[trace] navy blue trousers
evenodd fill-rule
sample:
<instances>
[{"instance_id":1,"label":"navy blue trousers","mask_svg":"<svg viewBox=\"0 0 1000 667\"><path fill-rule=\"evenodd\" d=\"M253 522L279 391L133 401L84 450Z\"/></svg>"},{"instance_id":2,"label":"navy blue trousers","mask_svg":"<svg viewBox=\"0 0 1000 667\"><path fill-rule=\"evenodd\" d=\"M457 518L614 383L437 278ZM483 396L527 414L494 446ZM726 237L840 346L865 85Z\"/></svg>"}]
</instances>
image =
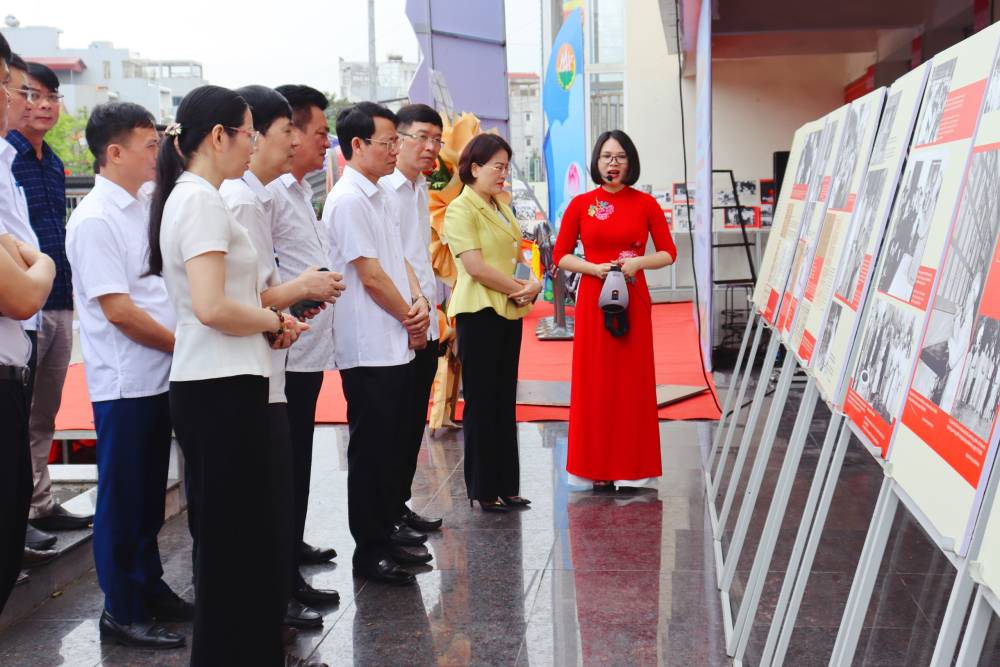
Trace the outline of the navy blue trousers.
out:
<instances>
[{"instance_id":1,"label":"navy blue trousers","mask_svg":"<svg viewBox=\"0 0 1000 667\"><path fill-rule=\"evenodd\" d=\"M119 623L128 624L147 620L145 599L150 593L164 592L163 573L157 541L158 533L164 523L165 493L170 454L171 426L169 396L165 393L150 397L93 402L97 439L98 488L93 533L95 564L100 585L105 594L105 608Z\"/></svg>"}]
</instances>

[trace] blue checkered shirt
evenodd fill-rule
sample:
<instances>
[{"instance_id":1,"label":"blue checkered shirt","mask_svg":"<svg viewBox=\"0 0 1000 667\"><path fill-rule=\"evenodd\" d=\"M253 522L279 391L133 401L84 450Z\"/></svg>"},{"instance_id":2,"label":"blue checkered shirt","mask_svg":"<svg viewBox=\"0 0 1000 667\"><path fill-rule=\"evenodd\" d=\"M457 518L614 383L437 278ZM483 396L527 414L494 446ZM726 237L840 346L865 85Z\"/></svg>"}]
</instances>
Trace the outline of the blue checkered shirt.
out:
<instances>
[{"instance_id":1,"label":"blue checkered shirt","mask_svg":"<svg viewBox=\"0 0 1000 667\"><path fill-rule=\"evenodd\" d=\"M7 134L7 140L18 152L12 166L14 178L24 191L27 202L30 222L39 240L40 250L52 258L56 266L56 277L48 300L44 306L45 310L69 310L73 309L71 271L65 249L66 200L65 196L66 184L64 164L44 141L42 159L38 159L34 148L24 136L15 130Z\"/></svg>"}]
</instances>

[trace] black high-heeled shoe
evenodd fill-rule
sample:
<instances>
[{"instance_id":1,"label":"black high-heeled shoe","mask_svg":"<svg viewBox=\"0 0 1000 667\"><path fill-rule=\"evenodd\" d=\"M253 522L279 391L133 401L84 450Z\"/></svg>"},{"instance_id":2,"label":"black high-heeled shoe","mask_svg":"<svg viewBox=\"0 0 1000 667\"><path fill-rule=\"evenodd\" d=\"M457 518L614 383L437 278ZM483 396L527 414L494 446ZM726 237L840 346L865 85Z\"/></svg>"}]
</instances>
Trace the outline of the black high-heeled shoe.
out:
<instances>
[{"instance_id":1,"label":"black high-heeled shoe","mask_svg":"<svg viewBox=\"0 0 1000 667\"><path fill-rule=\"evenodd\" d=\"M510 497L500 496L499 500L503 505L513 507L525 507L531 505L531 500L518 496L508 496Z\"/></svg>"},{"instance_id":2,"label":"black high-heeled shoe","mask_svg":"<svg viewBox=\"0 0 1000 667\"><path fill-rule=\"evenodd\" d=\"M479 502L482 511L487 512L508 512L509 508L503 504L500 500L486 501L470 499L470 508L473 508L475 502Z\"/></svg>"}]
</instances>

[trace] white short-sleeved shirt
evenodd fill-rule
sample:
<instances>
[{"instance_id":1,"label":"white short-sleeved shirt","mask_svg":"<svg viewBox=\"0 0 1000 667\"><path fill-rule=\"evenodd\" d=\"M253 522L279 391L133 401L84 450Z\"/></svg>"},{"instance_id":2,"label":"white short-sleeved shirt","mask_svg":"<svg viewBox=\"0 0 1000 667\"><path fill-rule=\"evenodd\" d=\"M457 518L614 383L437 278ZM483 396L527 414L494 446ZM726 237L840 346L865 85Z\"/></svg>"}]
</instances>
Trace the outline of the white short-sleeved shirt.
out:
<instances>
[{"instance_id":1,"label":"white short-sleeved shirt","mask_svg":"<svg viewBox=\"0 0 1000 667\"><path fill-rule=\"evenodd\" d=\"M246 375L269 377L271 369L270 349L263 335L231 336L202 324L193 312L190 285L186 271L185 261L209 252L225 252L225 296L250 307L260 307L260 293L265 286L260 282L256 252L245 229L233 218L219 192L206 180L190 172L184 172L178 179L164 206L160 232L161 251L163 256L163 276L178 320L174 356L170 377L170 381L192 381Z\"/></svg>"},{"instance_id":2,"label":"white short-sleeved shirt","mask_svg":"<svg viewBox=\"0 0 1000 667\"><path fill-rule=\"evenodd\" d=\"M380 182L393 192L396 197L400 221L400 227L404 253L418 279L422 294L427 297L433 309L436 305L437 285L431 261L430 252L431 233L429 203L426 180L421 173L415 183L411 182L397 167L393 174L382 178ZM428 333L428 340L437 340L440 335L437 315L432 309Z\"/></svg>"},{"instance_id":3,"label":"white short-sleeved shirt","mask_svg":"<svg viewBox=\"0 0 1000 667\"><path fill-rule=\"evenodd\" d=\"M411 297L399 227L399 218L391 192L347 165L343 175L328 195L323 213L323 220L329 229L331 269L342 272L346 286L334 312L335 356L338 369L348 369L361 366L392 366L407 364L414 356L408 345L409 339L405 327L392 315L380 307L363 286L353 261L360 258L375 258L408 304Z\"/></svg>"},{"instance_id":4,"label":"white short-sleeved shirt","mask_svg":"<svg viewBox=\"0 0 1000 667\"><path fill-rule=\"evenodd\" d=\"M280 278L284 282L294 279L311 266L329 268L330 258L327 227L318 219L312 204L312 191L307 183L298 181L290 172L267 184L267 189L273 196L271 215L271 231ZM288 351L287 370L293 372L316 372L335 369L333 319L335 305L329 305L309 322L310 327Z\"/></svg>"},{"instance_id":5,"label":"white short-sleeved shirt","mask_svg":"<svg viewBox=\"0 0 1000 667\"><path fill-rule=\"evenodd\" d=\"M0 223L8 233L18 240L39 249L39 241L30 223L26 198L23 190L16 181L11 168L17 153L15 148L4 138L0 136ZM22 322L23 329L34 332L39 328L41 312Z\"/></svg>"},{"instance_id":6,"label":"white short-sleeved shirt","mask_svg":"<svg viewBox=\"0 0 1000 667\"><path fill-rule=\"evenodd\" d=\"M90 397L93 402L158 395L168 391L171 355L135 342L107 320L98 298L110 294L127 294L134 304L171 332L175 330L176 320L162 276L144 276L148 262L148 207L114 182L98 175L93 188L72 213L67 224L66 241L67 256L73 269L74 300L80 323L81 342Z\"/></svg>"},{"instance_id":7,"label":"white short-sleeved shirt","mask_svg":"<svg viewBox=\"0 0 1000 667\"><path fill-rule=\"evenodd\" d=\"M30 342L20 321L0 315L0 365L22 366L26 365L30 354ZM0 235L8 233L2 221L0 221Z\"/></svg>"},{"instance_id":8,"label":"white short-sleeved shirt","mask_svg":"<svg viewBox=\"0 0 1000 667\"><path fill-rule=\"evenodd\" d=\"M248 170L241 179L226 180L220 187L220 191L234 218L248 233L257 255L258 280L268 287L280 284L270 226L270 219L273 197L252 171ZM286 403L285 390L285 367L288 349L278 350L271 349L272 368L269 383L269 403Z\"/></svg>"}]
</instances>

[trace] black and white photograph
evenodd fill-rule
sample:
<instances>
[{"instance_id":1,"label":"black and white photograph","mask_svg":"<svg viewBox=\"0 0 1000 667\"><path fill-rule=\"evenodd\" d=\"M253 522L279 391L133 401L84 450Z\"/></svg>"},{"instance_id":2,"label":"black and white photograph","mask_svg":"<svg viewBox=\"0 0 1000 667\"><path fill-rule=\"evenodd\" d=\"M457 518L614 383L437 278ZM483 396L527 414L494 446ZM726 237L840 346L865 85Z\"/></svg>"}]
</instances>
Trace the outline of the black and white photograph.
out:
<instances>
[{"instance_id":1,"label":"black and white photograph","mask_svg":"<svg viewBox=\"0 0 1000 667\"><path fill-rule=\"evenodd\" d=\"M760 186L761 216L761 225L765 227L770 227L773 223L773 219L776 194L775 183L773 179L760 179Z\"/></svg>"},{"instance_id":2,"label":"black and white photograph","mask_svg":"<svg viewBox=\"0 0 1000 667\"><path fill-rule=\"evenodd\" d=\"M854 292L862 269L866 250L873 231L887 172L884 168L868 172L862 184L848 233L847 245L839 271L839 278L834 293L839 296L848 304L853 303Z\"/></svg>"},{"instance_id":3,"label":"black and white photograph","mask_svg":"<svg viewBox=\"0 0 1000 667\"><path fill-rule=\"evenodd\" d=\"M879 125L875 141L871 158L871 164L876 165L881 164L886 158L890 151L891 144L890 140L892 136L894 127L895 119L902 96L902 91L890 95L885 105Z\"/></svg>"},{"instance_id":4,"label":"black and white photograph","mask_svg":"<svg viewBox=\"0 0 1000 667\"><path fill-rule=\"evenodd\" d=\"M967 363L950 413L952 417L975 433L985 441L988 441L994 424L1000 399L1000 375L996 372L1000 364L1000 321L980 315L975 326L972 345L967 356Z\"/></svg>"},{"instance_id":5,"label":"black and white photograph","mask_svg":"<svg viewBox=\"0 0 1000 667\"><path fill-rule=\"evenodd\" d=\"M796 171L794 184L811 184L814 173L819 167L820 158L821 142L823 135L823 129L818 129L807 136L803 146L801 156Z\"/></svg>"},{"instance_id":6,"label":"black and white photograph","mask_svg":"<svg viewBox=\"0 0 1000 667\"><path fill-rule=\"evenodd\" d=\"M893 210L893 220L890 226L890 235L884 246L881 259L882 267L877 289L906 302L910 301L917 275L925 249L930 226L935 211L943 177L944 153L936 150L913 156L907 166Z\"/></svg>"},{"instance_id":7,"label":"black and white photograph","mask_svg":"<svg viewBox=\"0 0 1000 667\"><path fill-rule=\"evenodd\" d=\"M991 113L1000 109L1000 50L998 50L994 60L987 86L985 103L983 114Z\"/></svg>"},{"instance_id":8,"label":"black and white photograph","mask_svg":"<svg viewBox=\"0 0 1000 667\"><path fill-rule=\"evenodd\" d=\"M673 210L674 231L690 231L690 216L693 215L694 208L693 204L689 206L682 202L677 202L675 198Z\"/></svg>"},{"instance_id":9,"label":"black and white photograph","mask_svg":"<svg viewBox=\"0 0 1000 667\"><path fill-rule=\"evenodd\" d=\"M832 303L817 346L814 352L812 363L814 367L822 369L825 368L828 358L834 335L837 330L841 316L843 312L843 306L835 300Z\"/></svg>"},{"instance_id":10,"label":"black and white photograph","mask_svg":"<svg viewBox=\"0 0 1000 667\"><path fill-rule=\"evenodd\" d=\"M753 228L757 226L757 215L758 208L747 206L739 208L728 208L724 210L725 216L725 220L724 224L726 228L737 229L742 225L748 228Z\"/></svg>"},{"instance_id":11,"label":"black and white photograph","mask_svg":"<svg viewBox=\"0 0 1000 667\"><path fill-rule=\"evenodd\" d=\"M872 102L870 99L866 104L855 103L849 108L843 136L832 174L832 182L829 206L831 210L844 210L847 206L850 190L861 149L861 143L864 139L865 125Z\"/></svg>"},{"instance_id":12,"label":"black and white photograph","mask_svg":"<svg viewBox=\"0 0 1000 667\"><path fill-rule=\"evenodd\" d=\"M998 163L1000 150L974 154L957 219L951 231L945 260L940 276L914 382L914 389L950 414L962 392L960 386L974 341L981 347L985 344L977 338L985 335L986 327L977 322L982 297L1000 229L1000 191L997 187L1000 171Z\"/></svg>"},{"instance_id":13,"label":"black and white photograph","mask_svg":"<svg viewBox=\"0 0 1000 667\"><path fill-rule=\"evenodd\" d=\"M852 383L853 388L885 421L890 423L899 416L909 380L908 373L912 353L916 343L916 314L885 300L877 300L870 314L859 352L859 360Z\"/></svg>"},{"instance_id":14,"label":"black and white photograph","mask_svg":"<svg viewBox=\"0 0 1000 667\"><path fill-rule=\"evenodd\" d=\"M912 145L919 146L933 142L937 134L937 130L946 104L955 67L956 59L955 58L934 67L923 98Z\"/></svg>"}]
</instances>

